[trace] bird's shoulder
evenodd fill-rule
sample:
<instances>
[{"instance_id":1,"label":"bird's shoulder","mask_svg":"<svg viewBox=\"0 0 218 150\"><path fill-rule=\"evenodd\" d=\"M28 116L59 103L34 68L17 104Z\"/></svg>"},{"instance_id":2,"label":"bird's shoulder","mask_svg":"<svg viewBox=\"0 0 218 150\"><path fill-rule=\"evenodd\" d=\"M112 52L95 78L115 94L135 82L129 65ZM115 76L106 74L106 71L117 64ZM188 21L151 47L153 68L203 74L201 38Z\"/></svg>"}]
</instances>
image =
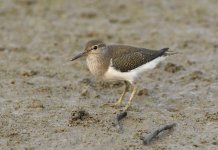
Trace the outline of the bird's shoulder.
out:
<instances>
[{"instance_id":1,"label":"bird's shoulder","mask_svg":"<svg viewBox=\"0 0 218 150\"><path fill-rule=\"evenodd\" d=\"M110 52L111 50L112 58L116 58L121 57L124 55L128 55L130 54L134 56L134 54L138 54L147 55L157 52L154 50L143 48L137 47L126 45L110 45L108 46L109 50Z\"/></svg>"}]
</instances>

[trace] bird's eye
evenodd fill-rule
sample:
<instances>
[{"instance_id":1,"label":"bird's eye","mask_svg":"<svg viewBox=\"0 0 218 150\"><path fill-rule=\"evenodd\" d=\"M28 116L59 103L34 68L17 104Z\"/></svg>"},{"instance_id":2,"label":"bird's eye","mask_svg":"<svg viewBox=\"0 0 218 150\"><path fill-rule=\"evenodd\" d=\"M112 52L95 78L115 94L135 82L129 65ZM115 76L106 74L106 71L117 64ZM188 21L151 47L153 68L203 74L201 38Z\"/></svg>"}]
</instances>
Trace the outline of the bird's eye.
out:
<instances>
[{"instance_id":1,"label":"bird's eye","mask_svg":"<svg viewBox=\"0 0 218 150\"><path fill-rule=\"evenodd\" d=\"M99 47L96 46L94 46L93 49L95 50Z\"/></svg>"}]
</instances>

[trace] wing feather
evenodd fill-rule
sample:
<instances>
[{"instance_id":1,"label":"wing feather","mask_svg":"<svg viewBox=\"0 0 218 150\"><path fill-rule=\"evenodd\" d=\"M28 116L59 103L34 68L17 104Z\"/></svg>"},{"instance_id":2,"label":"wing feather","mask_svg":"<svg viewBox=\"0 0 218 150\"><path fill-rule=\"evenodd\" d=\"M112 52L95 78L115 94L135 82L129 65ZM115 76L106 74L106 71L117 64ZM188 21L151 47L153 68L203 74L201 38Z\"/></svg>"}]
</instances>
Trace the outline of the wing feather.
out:
<instances>
[{"instance_id":1,"label":"wing feather","mask_svg":"<svg viewBox=\"0 0 218 150\"><path fill-rule=\"evenodd\" d=\"M112 66L116 69L122 72L127 72L136 68L153 60L158 57L168 55L165 53L168 49L169 48L165 48L160 50L153 50L141 48L138 48L129 46L121 45L117 45L114 47L115 45L111 45L110 48L112 52Z\"/></svg>"}]
</instances>

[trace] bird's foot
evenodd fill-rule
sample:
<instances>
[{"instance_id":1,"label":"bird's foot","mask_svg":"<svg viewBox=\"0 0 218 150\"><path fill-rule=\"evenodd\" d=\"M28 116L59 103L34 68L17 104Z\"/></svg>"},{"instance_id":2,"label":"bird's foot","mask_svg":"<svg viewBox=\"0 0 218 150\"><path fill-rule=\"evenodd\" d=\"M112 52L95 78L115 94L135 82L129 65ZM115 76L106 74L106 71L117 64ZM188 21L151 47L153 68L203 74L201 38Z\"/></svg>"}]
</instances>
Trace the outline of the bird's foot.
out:
<instances>
[{"instance_id":1,"label":"bird's foot","mask_svg":"<svg viewBox=\"0 0 218 150\"><path fill-rule=\"evenodd\" d=\"M118 102L114 103L115 108L116 107L120 107L122 105L123 97L122 95L117 101Z\"/></svg>"},{"instance_id":2,"label":"bird's foot","mask_svg":"<svg viewBox=\"0 0 218 150\"><path fill-rule=\"evenodd\" d=\"M101 106L103 107L115 107L115 108L119 106L114 103L106 103Z\"/></svg>"},{"instance_id":3,"label":"bird's foot","mask_svg":"<svg viewBox=\"0 0 218 150\"><path fill-rule=\"evenodd\" d=\"M130 107L131 109L131 103L127 103L123 110L122 111L124 112L128 110Z\"/></svg>"},{"instance_id":4,"label":"bird's foot","mask_svg":"<svg viewBox=\"0 0 218 150\"><path fill-rule=\"evenodd\" d=\"M112 104L116 107L120 107L122 105L122 101L119 100L115 103Z\"/></svg>"}]
</instances>

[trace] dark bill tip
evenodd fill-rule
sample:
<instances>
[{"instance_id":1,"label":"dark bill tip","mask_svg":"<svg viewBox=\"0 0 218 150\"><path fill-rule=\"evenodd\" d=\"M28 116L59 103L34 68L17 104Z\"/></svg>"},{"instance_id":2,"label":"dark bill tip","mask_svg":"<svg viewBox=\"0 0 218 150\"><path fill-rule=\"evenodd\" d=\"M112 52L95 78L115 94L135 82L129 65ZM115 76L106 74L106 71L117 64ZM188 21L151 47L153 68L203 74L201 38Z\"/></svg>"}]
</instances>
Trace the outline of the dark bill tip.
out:
<instances>
[{"instance_id":1,"label":"dark bill tip","mask_svg":"<svg viewBox=\"0 0 218 150\"><path fill-rule=\"evenodd\" d=\"M85 55L86 53L87 52L83 52L79 54L72 58L71 61L73 61Z\"/></svg>"}]
</instances>

